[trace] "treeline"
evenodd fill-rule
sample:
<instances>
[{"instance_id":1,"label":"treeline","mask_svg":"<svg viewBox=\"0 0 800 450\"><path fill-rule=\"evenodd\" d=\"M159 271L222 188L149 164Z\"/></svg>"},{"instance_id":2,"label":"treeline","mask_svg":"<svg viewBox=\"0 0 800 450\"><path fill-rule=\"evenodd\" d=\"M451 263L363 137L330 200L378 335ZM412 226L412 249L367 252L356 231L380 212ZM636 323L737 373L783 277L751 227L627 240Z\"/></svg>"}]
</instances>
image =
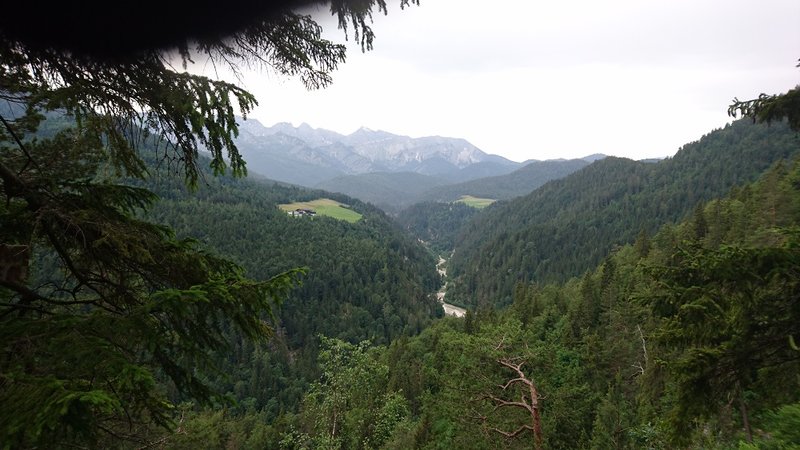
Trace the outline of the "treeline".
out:
<instances>
[{"instance_id":1,"label":"treeline","mask_svg":"<svg viewBox=\"0 0 800 450\"><path fill-rule=\"evenodd\" d=\"M267 426L256 410L240 415L219 412L188 415L184 433L168 437L172 448L188 448L199 443L213 443L212 447L365 449L450 448L640 449L695 448L793 448L800 440L800 301L800 228L800 163L778 164L755 184L738 189L727 198L703 204L683 223L665 226L652 236L641 232L635 242L612 251L599 266L562 284L517 283L510 306L502 310L478 310L462 319L444 318L417 336L396 338L388 347L323 340L322 375L304 398L298 414L286 414Z\"/></svg>"},{"instance_id":2,"label":"treeline","mask_svg":"<svg viewBox=\"0 0 800 450\"><path fill-rule=\"evenodd\" d=\"M777 160L789 157L797 152L799 137L784 123L754 125L750 121L740 120L683 147L673 158L652 164L611 157L601 160L565 178L550 182L527 196L504 203L493 205L466 226L456 243L456 251L450 263L450 275L454 278L448 293L449 302L473 306L481 304L509 305L515 283L563 281L596 265L615 247L633 242L640 230L652 234L663 224L681 220L699 203L727 194L732 187L752 181Z\"/></svg>"}]
</instances>

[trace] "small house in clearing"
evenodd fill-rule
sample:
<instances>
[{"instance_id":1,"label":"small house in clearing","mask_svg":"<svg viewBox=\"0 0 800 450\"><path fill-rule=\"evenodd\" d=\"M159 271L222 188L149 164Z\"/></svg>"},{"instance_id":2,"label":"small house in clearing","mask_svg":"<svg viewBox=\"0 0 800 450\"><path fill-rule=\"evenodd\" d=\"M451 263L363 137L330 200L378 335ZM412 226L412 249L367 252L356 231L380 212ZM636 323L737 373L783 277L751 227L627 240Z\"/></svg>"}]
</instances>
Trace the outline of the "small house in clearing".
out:
<instances>
[{"instance_id":1,"label":"small house in clearing","mask_svg":"<svg viewBox=\"0 0 800 450\"><path fill-rule=\"evenodd\" d=\"M312 217L316 216L316 212L314 210L302 208L299 208L294 210L288 211L288 215L295 217L305 216Z\"/></svg>"}]
</instances>

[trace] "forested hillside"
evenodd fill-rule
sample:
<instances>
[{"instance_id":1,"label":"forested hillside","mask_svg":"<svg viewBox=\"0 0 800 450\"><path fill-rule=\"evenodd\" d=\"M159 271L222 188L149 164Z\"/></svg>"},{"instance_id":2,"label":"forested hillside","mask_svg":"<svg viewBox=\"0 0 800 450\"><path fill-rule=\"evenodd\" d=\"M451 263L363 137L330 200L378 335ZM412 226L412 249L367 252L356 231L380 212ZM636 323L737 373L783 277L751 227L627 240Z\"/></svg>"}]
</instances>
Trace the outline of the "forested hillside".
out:
<instances>
[{"instance_id":1,"label":"forested hillside","mask_svg":"<svg viewBox=\"0 0 800 450\"><path fill-rule=\"evenodd\" d=\"M461 228L473 218L480 210L461 202L442 203L438 202L424 202L412 205L399 213L396 219L406 230L424 242L437 253L448 256L453 251L456 238Z\"/></svg>"},{"instance_id":2,"label":"forested hillside","mask_svg":"<svg viewBox=\"0 0 800 450\"><path fill-rule=\"evenodd\" d=\"M265 182L206 176L203 185L195 192L188 192L181 180L161 173L145 183L162 198L148 214L150 218L173 227L179 236L192 236L205 247L240 264L250 278L263 279L296 267L308 268L301 285L293 290L276 311L275 327L279 334L268 347L255 346L236 336L229 336L235 345L232 353L223 357L222 366L227 376L215 382L238 401L263 411L270 417L296 408L308 382L318 376L317 357L320 335L356 342L364 340L384 344L401 335L416 334L443 312L432 295L440 284L433 257L376 208L340 195ZM330 196L364 215L356 224L325 217L292 217L279 209L277 204L316 199Z\"/></svg>"},{"instance_id":3,"label":"forested hillside","mask_svg":"<svg viewBox=\"0 0 800 450\"><path fill-rule=\"evenodd\" d=\"M660 225L686 217L699 203L725 194L733 187L753 180L774 162L798 152L800 140L785 123L758 125L741 119L722 129L711 132L698 141L684 146L673 158L656 163L646 163L611 157L601 160L563 179L552 181L525 197L489 207L466 227L458 241L450 267L453 283L448 292L448 300L453 303L473 306L477 304L506 305L511 302L513 287L518 282L551 282L578 275L597 264L616 246L632 242L640 232L653 234Z\"/></svg>"},{"instance_id":4,"label":"forested hillside","mask_svg":"<svg viewBox=\"0 0 800 450\"><path fill-rule=\"evenodd\" d=\"M564 177L586 166L590 163L582 159L567 160L534 161L508 174L481 178L461 183L430 188L423 194L419 196L421 201L453 202L464 195L471 195L476 197L498 199L510 199L528 194L549 181Z\"/></svg>"},{"instance_id":5,"label":"forested hillside","mask_svg":"<svg viewBox=\"0 0 800 450\"><path fill-rule=\"evenodd\" d=\"M316 184L317 188L342 193L376 205L386 211L394 214L417 203L430 202L453 202L465 195L494 199L509 199L528 194L548 181L564 177L589 164L587 161L581 159L565 160L535 161L508 174L477 177L483 167L491 174L498 169L486 167L494 163L486 162L478 163L465 167L462 172L470 171L473 175L469 181L453 183L454 176L435 176L409 172L392 173L388 172L380 172L339 177Z\"/></svg>"},{"instance_id":6,"label":"forested hillside","mask_svg":"<svg viewBox=\"0 0 800 450\"><path fill-rule=\"evenodd\" d=\"M378 172L366 174L338 177L316 185L317 188L333 192L339 192L358 199L362 201L371 203L388 212L394 213L418 201L420 195L433 187L445 184L446 180L440 177L410 172L391 173L387 172Z\"/></svg>"}]
</instances>

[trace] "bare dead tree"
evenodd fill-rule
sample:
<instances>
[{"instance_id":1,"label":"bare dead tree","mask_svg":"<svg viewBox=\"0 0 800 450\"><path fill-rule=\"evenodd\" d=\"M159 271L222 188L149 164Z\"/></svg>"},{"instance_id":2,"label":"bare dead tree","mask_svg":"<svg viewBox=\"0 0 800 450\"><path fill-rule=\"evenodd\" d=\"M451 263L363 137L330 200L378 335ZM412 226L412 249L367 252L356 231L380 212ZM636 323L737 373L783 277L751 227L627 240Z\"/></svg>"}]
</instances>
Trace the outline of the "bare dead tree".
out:
<instances>
[{"instance_id":1,"label":"bare dead tree","mask_svg":"<svg viewBox=\"0 0 800 450\"><path fill-rule=\"evenodd\" d=\"M485 398L492 400L495 405L493 411L496 411L502 408L515 408L527 411L531 418L530 424L524 424L515 430L511 431L502 430L494 426L490 430L509 438L515 437L527 430L529 430L533 433L535 449L540 450L542 445L541 426L539 407L540 396L532 378L526 376L522 369L524 362L515 362L515 359L505 358L496 359L497 363L515 372L516 377L509 380L504 385L498 385L504 392L519 387L521 392L519 401L508 400L491 394L486 394ZM481 417L485 421L487 417Z\"/></svg>"},{"instance_id":2,"label":"bare dead tree","mask_svg":"<svg viewBox=\"0 0 800 450\"><path fill-rule=\"evenodd\" d=\"M637 361L637 363L632 365L632 367L636 368L641 376L644 374L648 364L648 356L646 342L641 326L638 323L636 327L642 344L642 348L644 363Z\"/></svg>"}]
</instances>

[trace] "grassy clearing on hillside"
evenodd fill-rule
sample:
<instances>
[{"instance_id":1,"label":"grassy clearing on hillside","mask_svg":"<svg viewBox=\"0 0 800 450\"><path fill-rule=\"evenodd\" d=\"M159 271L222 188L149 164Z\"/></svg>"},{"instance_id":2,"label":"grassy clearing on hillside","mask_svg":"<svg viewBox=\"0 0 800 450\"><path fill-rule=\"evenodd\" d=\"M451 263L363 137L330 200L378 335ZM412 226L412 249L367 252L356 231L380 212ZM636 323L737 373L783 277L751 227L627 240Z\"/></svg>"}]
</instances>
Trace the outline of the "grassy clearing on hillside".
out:
<instances>
[{"instance_id":1,"label":"grassy clearing on hillside","mask_svg":"<svg viewBox=\"0 0 800 450\"><path fill-rule=\"evenodd\" d=\"M297 209L309 209L315 211L317 214L332 217L336 219L343 220L354 223L361 219L362 215L352 210L346 205L331 199L323 198L307 202L297 202L289 204L282 204L278 206L284 211L293 211Z\"/></svg>"},{"instance_id":2,"label":"grassy clearing on hillside","mask_svg":"<svg viewBox=\"0 0 800 450\"><path fill-rule=\"evenodd\" d=\"M463 195L457 202L465 203L467 205L478 209L482 209L496 201L495 199L481 198L475 197L468 195Z\"/></svg>"}]
</instances>

